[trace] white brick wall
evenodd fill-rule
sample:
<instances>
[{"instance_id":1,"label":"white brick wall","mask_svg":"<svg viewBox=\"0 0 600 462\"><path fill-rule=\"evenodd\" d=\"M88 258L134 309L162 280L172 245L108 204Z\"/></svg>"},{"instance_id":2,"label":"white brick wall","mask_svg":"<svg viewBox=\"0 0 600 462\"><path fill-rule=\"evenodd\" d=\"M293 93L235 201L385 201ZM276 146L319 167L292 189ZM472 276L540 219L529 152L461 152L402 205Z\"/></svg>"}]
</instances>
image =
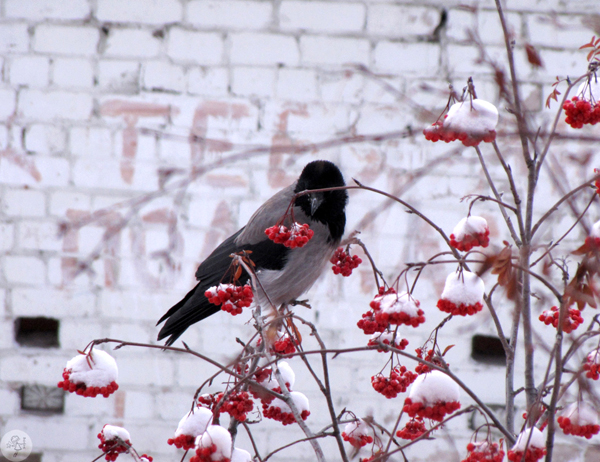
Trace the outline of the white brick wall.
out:
<instances>
[{"instance_id":1,"label":"white brick wall","mask_svg":"<svg viewBox=\"0 0 600 462\"><path fill-rule=\"evenodd\" d=\"M94 338L109 337L141 342L155 342L157 319L192 286L195 267L219 242L241 226L266 198L292 181L307 161L322 157L339 163L347 180L353 177L388 191L397 189L404 199L422 208L449 230L468 208L459 198L471 192L487 193L471 150L429 170L429 177L411 182L407 178L455 146L425 143L418 132L432 121L417 105L439 112L449 82L459 91L472 75L481 98L499 103L492 69L477 61L480 54L469 38L468 29L478 32L490 57L505 66L503 38L492 0L483 0L473 10L448 1L357 0L1 0L0 9L0 435L15 427L29 432L44 462L77 462L97 458L97 433L104 423L122 423L130 429L136 447L159 460L174 460L175 451L166 443L200 383L215 370L196 359L164 352L125 348L116 352L121 374L119 394L105 400L86 400L68 395L64 416L39 416L19 410L18 388L24 384L56 384L66 361ZM596 0L571 2L529 0L507 3L507 20L515 35L515 56L528 108L543 122L552 115L541 108L556 75L574 77L586 70L585 52L577 49L592 37L600 7ZM316 323L330 347L362 345L365 337L354 326L374 293L371 273L363 268L352 279L342 281L327 272L309 294L314 310L301 309L301 315ZM340 137L409 129L416 136L375 143L355 143L298 155L262 153L207 172L178 196L165 194L145 204L85 273L70 281L71 264L92 254L107 231L129 213L129 202L183 179L191 166L203 167L251 147L301 145ZM422 223L395 206L366 221L361 235L386 275L395 274L404 262L423 260L441 248L438 241ZM332 360L338 412L344 406L383 421L391 419L390 402L375 395L367 381L376 372L372 354ZM246 317L215 316L188 330L183 338L191 347L226 362L238 351L235 335L245 340L251 330ZM20 316L49 316L60 320L59 349L25 348L14 343L14 319ZM470 360L465 331L489 331L488 319L482 321L448 333L448 344L457 343L448 360L477 389L482 373L499 378L498 369L486 369ZM352 192L348 213L348 232L384 199ZM262 423L256 434L260 446L274 448L291 434L277 425ZM60 224L106 208L113 212L101 220L67 234L59 234ZM317 405L310 426L324 425L317 389L307 377L300 376L298 383ZM176 249L168 251L175 268L151 255L169 247L169 217L177 217ZM526 60L524 44L533 43L545 63L543 70L533 70ZM428 453L449 454L442 437L421 454L409 453L411 461L427 460ZM432 296L422 295L430 329L441 319ZM274 459L295 462L313 459L304 446ZM433 275L421 283L425 294L437 294L444 278ZM589 155L573 144L556 155L567 166L568 156ZM501 385L479 390L491 401L503 401ZM586 177L599 154L591 147L592 160L568 179ZM452 436L469 437L465 421L447 427ZM426 340L424 330L411 335L411 348ZM523 173L511 147L507 155L516 173ZM369 67L375 78L354 71L356 63ZM543 196L557 195L544 176ZM494 224L495 208L479 205ZM503 126L513 117L499 104ZM206 144L190 142L190 135L210 138ZM445 8L448 22L434 36ZM336 460L335 448L326 447L331 460ZM241 436L240 444L249 450L251 445Z\"/></svg>"}]
</instances>

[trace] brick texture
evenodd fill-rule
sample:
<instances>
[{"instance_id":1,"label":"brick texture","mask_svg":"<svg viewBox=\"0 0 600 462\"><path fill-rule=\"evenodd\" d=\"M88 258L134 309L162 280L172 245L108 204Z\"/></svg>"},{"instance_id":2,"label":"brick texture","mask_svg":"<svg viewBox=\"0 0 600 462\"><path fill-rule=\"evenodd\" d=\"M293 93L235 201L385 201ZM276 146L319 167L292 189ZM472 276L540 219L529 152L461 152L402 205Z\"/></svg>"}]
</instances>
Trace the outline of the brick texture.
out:
<instances>
[{"instance_id":1,"label":"brick texture","mask_svg":"<svg viewBox=\"0 0 600 462\"><path fill-rule=\"evenodd\" d=\"M3 0L0 4L0 436L13 427L28 432L45 462L77 462L98 457L96 433L108 422L129 428L137 449L161 460L173 460L175 450L166 444L199 387L217 369L190 355L129 347L117 350L121 389L107 400L67 396L64 415L40 415L20 411L19 387L31 384L56 385L66 361L97 337L156 344L156 321L193 286L195 268L219 243L242 226L267 198L296 179L305 163L321 157L338 163L348 183L352 178L394 194L423 211L448 234L470 207L460 199L470 193L489 194L475 151L443 143L426 143L420 131L435 120L446 104L449 83L458 94L472 76L479 96L497 105L500 115L499 142L515 175L524 174L510 108L499 96L496 80L508 74L502 30L493 1L461 2L390 0ZM600 5L597 0L504 2L523 99L533 125L550 126L558 104L543 108L555 77L575 79L587 70L586 51L578 49L599 31ZM386 278L394 279L407 262L421 262L446 249L432 229L402 207L364 191L351 191L346 232L357 229ZM296 313L316 325L329 348L365 346L366 338L355 326L376 292L371 269L365 263L347 280L327 270L307 295L313 308L296 307ZM401 401L392 402L375 394L368 381L386 361L379 354L368 352L329 361L337 412L346 407L360 416L372 415L377 422L395 422ZM486 311L473 320L450 320L444 331L450 366L490 403L504 402L503 369L475 362L470 356L470 335L493 333L493 325ZM248 311L234 318L222 312L189 329L182 338L193 349L228 364L241 349L235 338L247 341L253 329ZM556 202L558 187L574 188L600 164L596 146L565 142L550 155L564 173L553 183L542 169L537 208ZM430 331L445 318L435 307L445 279L444 269L423 272L415 291L427 315L426 328L407 332L411 351L424 344ZM19 346L14 339L15 318L46 316L60 320L59 348L45 349ZM328 425L325 402L299 359L290 360L298 375L297 388L311 398L310 427L315 431ZM301 433L298 429L261 421L254 433L258 447L272 450ZM406 456L412 461L459 460L455 450L450 454L445 437L434 439ZM491 223L494 252L510 237L503 229L496 206L489 201L472 206ZM539 242L559 238L574 222L566 208L540 231ZM445 427L461 455L471 434L465 417ZM268 460L295 462L314 460L308 445L299 445ZM481 149L493 179L504 177L488 144ZM568 255L583 233L553 249L554 259ZM539 69L527 61L526 45L534 46L545 66ZM329 460L339 460L334 444L323 443ZM502 306L500 322L510 326L511 308ZM236 444L250 452L251 443L241 431ZM301 327L306 349L317 348L313 338ZM573 460L584 461L585 444L573 449ZM221 376L202 392L222 391ZM498 188L508 198L510 187L503 179ZM546 347L536 349L543 370ZM586 133L592 141L598 136L597 125ZM495 281L486 274L488 288ZM524 412L521 393L517 405Z\"/></svg>"}]
</instances>

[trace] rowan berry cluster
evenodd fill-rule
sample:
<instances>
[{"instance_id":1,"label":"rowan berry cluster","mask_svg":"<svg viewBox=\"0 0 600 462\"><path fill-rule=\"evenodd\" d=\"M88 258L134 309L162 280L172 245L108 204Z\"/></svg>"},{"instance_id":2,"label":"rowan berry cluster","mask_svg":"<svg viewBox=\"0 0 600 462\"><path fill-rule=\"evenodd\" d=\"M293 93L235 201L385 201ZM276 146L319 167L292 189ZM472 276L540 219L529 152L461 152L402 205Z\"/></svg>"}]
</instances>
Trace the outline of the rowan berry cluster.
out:
<instances>
[{"instance_id":1,"label":"rowan berry cluster","mask_svg":"<svg viewBox=\"0 0 600 462\"><path fill-rule=\"evenodd\" d=\"M233 418L234 418L240 422L244 422L247 418L247 414L253 410L254 406L253 402L250 398L248 392L242 391L244 392L231 393L226 401L222 405L220 409L221 412L226 412ZM220 394L218 399L222 399L222 394Z\"/></svg>"},{"instance_id":2,"label":"rowan berry cluster","mask_svg":"<svg viewBox=\"0 0 600 462\"><path fill-rule=\"evenodd\" d=\"M195 444L196 437L192 435L186 434L182 434L174 438L170 438L166 441L169 445L173 445L177 448L187 450L194 448Z\"/></svg>"},{"instance_id":3,"label":"rowan berry cluster","mask_svg":"<svg viewBox=\"0 0 600 462\"><path fill-rule=\"evenodd\" d=\"M374 315L374 319L377 324L377 329L383 326L387 327L389 324L400 325L407 325L415 327L425 322L424 311L419 308L420 302L407 293L397 294L393 287L386 290L383 287L379 289L379 294L370 303L370 307ZM383 332L383 330L376 330L376 331ZM365 314L362 318L365 319Z\"/></svg>"},{"instance_id":4,"label":"rowan berry cluster","mask_svg":"<svg viewBox=\"0 0 600 462\"><path fill-rule=\"evenodd\" d=\"M119 388L118 384L114 381L102 387L94 386L86 386L86 384L82 382L78 383L74 383L69 380L71 371L65 369L63 372L63 380L56 385L66 391L85 397L96 397L97 395L101 395L106 398L113 393Z\"/></svg>"},{"instance_id":5,"label":"rowan berry cluster","mask_svg":"<svg viewBox=\"0 0 600 462\"><path fill-rule=\"evenodd\" d=\"M570 333L576 329L580 325L585 321L577 308L569 308L567 314L564 318L562 329L566 333ZM554 306L549 310L544 311L539 317L539 320L548 325L552 324L556 329L558 327L559 317L559 307Z\"/></svg>"},{"instance_id":6,"label":"rowan berry cluster","mask_svg":"<svg viewBox=\"0 0 600 462\"><path fill-rule=\"evenodd\" d=\"M593 380L598 380L600 377L600 352L598 349L589 353L586 358L586 362L584 363L583 368L586 372L586 377L587 377Z\"/></svg>"},{"instance_id":7,"label":"rowan berry cluster","mask_svg":"<svg viewBox=\"0 0 600 462\"><path fill-rule=\"evenodd\" d=\"M455 227L453 231L450 235L450 245L460 251L469 251L474 247L487 247L489 244L489 237L490 231L487 222L484 218L476 216L469 216L462 219Z\"/></svg>"},{"instance_id":8,"label":"rowan berry cluster","mask_svg":"<svg viewBox=\"0 0 600 462\"><path fill-rule=\"evenodd\" d=\"M381 344L389 345L400 350L404 350L409 343L407 339L394 338L394 334L391 332L385 332L381 333L374 333L368 342L368 346L377 346L377 352L386 352L387 350L379 345Z\"/></svg>"},{"instance_id":9,"label":"rowan berry cluster","mask_svg":"<svg viewBox=\"0 0 600 462\"><path fill-rule=\"evenodd\" d=\"M290 335L286 334L281 335L278 340L273 343L272 349L274 353L282 355L296 353L296 348L294 342Z\"/></svg>"},{"instance_id":10,"label":"rowan berry cluster","mask_svg":"<svg viewBox=\"0 0 600 462\"><path fill-rule=\"evenodd\" d=\"M423 418L414 418L409 420L404 427L396 432L396 435L400 438L410 440L414 440L418 438L422 435L427 432L427 430L422 419Z\"/></svg>"},{"instance_id":11,"label":"rowan berry cluster","mask_svg":"<svg viewBox=\"0 0 600 462\"><path fill-rule=\"evenodd\" d=\"M504 452L498 443L492 443L485 441L482 442L470 443L467 446L468 453L466 458L460 462L502 462L505 454Z\"/></svg>"},{"instance_id":12,"label":"rowan berry cluster","mask_svg":"<svg viewBox=\"0 0 600 462\"><path fill-rule=\"evenodd\" d=\"M214 286L205 291L205 295L210 303L218 306L221 305L221 309L233 315L241 314L244 307L248 307L252 304L253 296L253 292L251 286L247 284L243 286L238 286L234 284L219 284L218 286Z\"/></svg>"},{"instance_id":13,"label":"rowan berry cluster","mask_svg":"<svg viewBox=\"0 0 600 462\"><path fill-rule=\"evenodd\" d=\"M118 458L119 454L127 452L131 446L131 442L128 438L124 440L115 435L109 434L105 434L105 430L108 428L118 428L105 425L102 430L97 436L100 440L98 447L105 455L105 460L113 462Z\"/></svg>"},{"instance_id":14,"label":"rowan berry cluster","mask_svg":"<svg viewBox=\"0 0 600 462\"><path fill-rule=\"evenodd\" d=\"M313 237L314 233L315 232L310 229L308 224L301 224L294 222L289 230L285 225L275 225L265 230L265 233L269 239L276 243L292 249L296 248L300 248L307 244L309 240Z\"/></svg>"},{"instance_id":15,"label":"rowan berry cluster","mask_svg":"<svg viewBox=\"0 0 600 462\"><path fill-rule=\"evenodd\" d=\"M546 448L535 447L531 447L526 450L524 455L523 451L517 450L509 450L507 454L508 460L512 462L536 462L546 455Z\"/></svg>"},{"instance_id":16,"label":"rowan berry cluster","mask_svg":"<svg viewBox=\"0 0 600 462\"><path fill-rule=\"evenodd\" d=\"M268 406L267 408L263 407L263 416L280 422L285 426L292 424L297 422L292 412L286 412L279 407L275 406ZM310 414L310 411L306 410L300 411L300 417L305 421Z\"/></svg>"},{"instance_id":17,"label":"rowan berry cluster","mask_svg":"<svg viewBox=\"0 0 600 462\"><path fill-rule=\"evenodd\" d=\"M340 274L345 277L350 276L353 270L359 266L363 261L356 255L351 256L345 252L342 247L338 247L331 258L330 261L333 265L332 269L333 273L337 275Z\"/></svg>"},{"instance_id":18,"label":"rowan berry cluster","mask_svg":"<svg viewBox=\"0 0 600 462\"><path fill-rule=\"evenodd\" d=\"M587 439L589 439L600 432L600 425L596 424L587 424L581 425L575 422L572 422L570 418L565 416L560 416L556 419L559 425L565 434L584 437Z\"/></svg>"},{"instance_id":19,"label":"rowan berry cluster","mask_svg":"<svg viewBox=\"0 0 600 462\"><path fill-rule=\"evenodd\" d=\"M373 443L373 437L369 435L369 426L361 419L356 420L358 421L351 422L347 424L342 434L342 438L355 448L360 448L365 446L368 444Z\"/></svg>"},{"instance_id":20,"label":"rowan berry cluster","mask_svg":"<svg viewBox=\"0 0 600 462\"><path fill-rule=\"evenodd\" d=\"M213 444L205 447L197 447L195 456L190 458L190 462L215 462L218 460L211 457L217 452L217 444ZM217 462L230 462L230 459L226 458L220 458Z\"/></svg>"},{"instance_id":21,"label":"rowan berry cluster","mask_svg":"<svg viewBox=\"0 0 600 462\"><path fill-rule=\"evenodd\" d=\"M600 121L600 104L597 102L593 103L581 97L575 96L571 100L567 100L563 105L566 116L565 122L573 128L580 129L586 124L594 125Z\"/></svg>"},{"instance_id":22,"label":"rowan berry cluster","mask_svg":"<svg viewBox=\"0 0 600 462\"><path fill-rule=\"evenodd\" d=\"M457 315L464 316L473 315L479 312L483 309L482 303L478 302L474 304L467 304L461 303L457 305L449 300L439 299L436 305L440 311L448 313L453 315Z\"/></svg>"},{"instance_id":23,"label":"rowan berry cluster","mask_svg":"<svg viewBox=\"0 0 600 462\"><path fill-rule=\"evenodd\" d=\"M416 351L417 357L423 359L428 362L433 362L434 354L434 349L429 349L425 357L423 357L423 348L418 348L414 350ZM427 373L431 371L431 368L427 365L419 362L415 368L415 370L419 375Z\"/></svg>"},{"instance_id":24,"label":"rowan berry cluster","mask_svg":"<svg viewBox=\"0 0 600 462\"><path fill-rule=\"evenodd\" d=\"M427 405L421 402L414 402L410 397L406 397L404 404L403 411L407 413L410 417L414 417L418 416L422 418L426 418L442 422L444 416L450 414L460 408L461 404L457 401L452 401L446 402L442 401L429 405Z\"/></svg>"},{"instance_id":25,"label":"rowan berry cluster","mask_svg":"<svg viewBox=\"0 0 600 462\"><path fill-rule=\"evenodd\" d=\"M389 399L394 398L400 393L404 393L415 379L418 375L410 371L404 366L397 366L391 370L389 377L385 377L383 374L379 373L374 376L372 376L371 381L373 388L379 393Z\"/></svg>"}]
</instances>

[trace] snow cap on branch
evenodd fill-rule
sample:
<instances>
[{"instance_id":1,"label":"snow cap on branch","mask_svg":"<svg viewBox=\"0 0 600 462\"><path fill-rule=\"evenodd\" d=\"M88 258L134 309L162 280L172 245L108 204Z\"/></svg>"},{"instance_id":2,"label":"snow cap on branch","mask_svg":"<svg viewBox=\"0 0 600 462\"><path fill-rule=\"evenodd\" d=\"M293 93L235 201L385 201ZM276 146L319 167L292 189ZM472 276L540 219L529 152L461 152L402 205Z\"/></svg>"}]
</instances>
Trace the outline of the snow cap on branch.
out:
<instances>
[{"instance_id":1,"label":"snow cap on branch","mask_svg":"<svg viewBox=\"0 0 600 462\"><path fill-rule=\"evenodd\" d=\"M454 272L449 274L446 280L444 289L437 305L440 310L451 314L464 316L474 314L482 310L483 306L483 299L485 288L483 280L477 274L464 270L461 272Z\"/></svg>"},{"instance_id":2,"label":"snow cap on branch","mask_svg":"<svg viewBox=\"0 0 600 462\"><path fill-rule=\"evenodd\" d=\"M480 137L495 129L498 122L498 112L496 107L492 104L479 98L453 104L450 108L444 123L444 128L457 132L464 133L474 137Z\"/></svg>"},{"instance_id":3,"label":"snow cap on branch","mask_svg":"<svg viewBox=\"0 0 600 462\"><path fill-rule=\"evenodd\" d=\"M196 442L197 448L196 453L200 458L200 460L221 461L230 460L232 455L232 441L231 436L228 430L218 425L210 425L203 434L197 437ZM206 459L207 454L210 454L210 458ZM205 459L202 459L203 455Z\"/></svg>"}]
</instances>

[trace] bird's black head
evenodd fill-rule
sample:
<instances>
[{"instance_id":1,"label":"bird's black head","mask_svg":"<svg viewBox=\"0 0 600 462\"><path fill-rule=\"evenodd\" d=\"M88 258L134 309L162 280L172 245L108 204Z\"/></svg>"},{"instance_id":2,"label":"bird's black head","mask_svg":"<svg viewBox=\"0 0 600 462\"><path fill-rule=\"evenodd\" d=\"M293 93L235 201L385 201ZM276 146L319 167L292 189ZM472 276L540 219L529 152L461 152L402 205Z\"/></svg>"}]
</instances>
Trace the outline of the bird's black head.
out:
<instances>
[{"instance_id":1,"label":"bird's black head","mask_svg":"<svg viewBox=\"0 0 600 462\"><path fill-rule=\"evenodd\" d=\"M345 208L348 198L346 190L331 191L312 193L301 196L296 199L295 205L300 207L304 212L313 219L328 225L331 235L331 239L335 241L339 240L343 234L345 225ZM307 164L301 173L294 191L296 193L307 190L321 189L342 186L346 186L342 174L336 165L328 161L318 160Z\"/></svg>"}]
</instances>

